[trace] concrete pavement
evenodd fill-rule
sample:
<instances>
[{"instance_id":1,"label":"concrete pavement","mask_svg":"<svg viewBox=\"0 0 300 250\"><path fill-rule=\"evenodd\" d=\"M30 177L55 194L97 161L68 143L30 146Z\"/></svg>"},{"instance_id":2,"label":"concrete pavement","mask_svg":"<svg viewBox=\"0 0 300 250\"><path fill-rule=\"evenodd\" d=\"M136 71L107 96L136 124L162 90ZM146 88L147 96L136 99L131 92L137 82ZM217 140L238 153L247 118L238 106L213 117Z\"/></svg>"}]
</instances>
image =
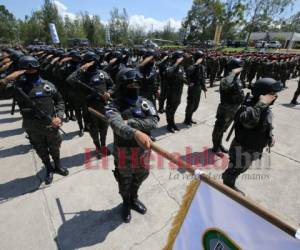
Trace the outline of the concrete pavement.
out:
<instances>
[{"instance_id":1,"label":"concrete pavement","mask_svg":"<svg viewBox=\"0 0 300 250\"><path fill-rule=\"evenodd\" d=\"M143 216L134 212L131 224L123 224L119 214L121 201L116 183L111 171L114 167L112 157L108 157L108 168L101 167L101 163L94 159L87 159L86 149L94 146L88 133L81 137L77 135L77 125L74 121L64 124L64 129L67 133L62 144L62 163L69 168L70 174L67 178L55 175L53 183L49 186L43 185L44 172L42 163L25 138L22 128L22 121L18 112L13 116L9 115L11 100L0 101L0 164L1 168L0 183L0 249L119 249L161 249L165 244L172 221L179 206L186 187L191 178L187 173L171 169L168 161L164 161L163 168L159 170L159 157L153 156L151 173L141 189L140 196L148 208L148 213ZM288 105L296 88L296 80L292 80L287 83L288 88L281 93L273 108L276 143L270 156L265 153L260 166L258 162L238 180L238 185L252 199L279 215L286 221L300 228L300 201L298 191L300 187L300 156L299 152L300 140L300 106L293 106ZM198 124L189 129L182 125L186 103L186 88L182 97L182 102L176 115L176 121L182 129L174 134L167 133L165 126L165 116L161 115L159 127L153 134L157 136L159 145L171 152L178 152L184 159L188 159L194 163L204 162L207 151L211 145L211 135L215 119L215 115L219 99L218 87L209 88L206 99L202 96L200 106L194 117ZM226 162L216 158L216 163L208 162L204 172L219 180ZM112 144L112 133L109 129L108 144ZM86 169L87 160L93 169Z\"/></svg>"}]
</instances>

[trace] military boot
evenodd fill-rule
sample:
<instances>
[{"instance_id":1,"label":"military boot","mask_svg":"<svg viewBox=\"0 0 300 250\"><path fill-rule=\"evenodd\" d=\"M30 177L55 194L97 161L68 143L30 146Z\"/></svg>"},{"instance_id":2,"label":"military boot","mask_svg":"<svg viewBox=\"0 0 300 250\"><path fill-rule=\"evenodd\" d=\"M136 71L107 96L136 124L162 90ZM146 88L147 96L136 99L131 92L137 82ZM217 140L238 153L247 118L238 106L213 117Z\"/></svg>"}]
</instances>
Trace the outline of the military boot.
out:
<instances>
[{"instance_id":1,"label":"military boot","mask_svg":"<svg viewBox=\"0 0 300 250\"><path fill-rule=\"evenodd\" d=\"M131 208L130 199L129 197L125 197L123 198L123 202L122 213L121 211L122 218L125 223L129 223L131 220L131 213L130 206Z\"/></svg>"},{"instance_id":2,"label":"military boot","mask_svg":"<svg viewBox=\"0 0 300 250\"><path fill-rule=\"evenodd\" d=\"M52 159L54 160L55 169L54 167L55 174L56 173L63 176L67 176L69 173L69 171L65 168L61 166L61 163L59 157L57 158Z\"/></svg>"},{"instance_id":3,"label":"military boot","mask_svg":"<svg viewBox=\"0 0 300 250\"><path fill-rule=\"evenodd\" d=\"M146 206L138 199L138 190L134 189L132 189L131 192L131 208L139 213L144 215L145 213L146 215L147 210Z\"/></svg>"},{"instance_id":4,"label":"military boot","mask_svg":"<svg viewBox=\"0 0 300 250\"><path fill-rule=\"evenodd\" d=\"M46 170L45 180L44 180L46 185L48 185L52 183L53 179L53 168L51 164L50 160L49 160L45 162L44 163Z\"/></svg>"}]
</instances>

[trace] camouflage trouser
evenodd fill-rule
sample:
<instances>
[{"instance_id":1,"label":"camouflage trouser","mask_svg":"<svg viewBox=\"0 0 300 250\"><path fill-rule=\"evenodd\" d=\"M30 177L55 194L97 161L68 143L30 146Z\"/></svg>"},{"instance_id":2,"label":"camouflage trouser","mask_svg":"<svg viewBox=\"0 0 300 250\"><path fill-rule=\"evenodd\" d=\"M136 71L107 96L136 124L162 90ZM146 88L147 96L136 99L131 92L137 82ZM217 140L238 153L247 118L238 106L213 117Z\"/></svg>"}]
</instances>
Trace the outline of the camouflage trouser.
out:
<instances>
[{"instance_id":1,"label":"camouflage trouser","mask_svg":"<svg viewBox=\"0 0 300 250\"><path fill-rule=\"evenodd\" d=\"M45 125L41 125L38 120L33 120L35 121L25 121L23 125L30 138L30 142L31 142L33 147L44 164L49 163L50 159L50 155L52 156L53 160L61 158L60 157L60 148L62 140L61 134L60 133L58 129L51 128L47 128Z\"/></svg>"},{"instance_id":2,"label":"camouflage trouser","mask_svg":"<svg viewBox=\"0 0 300 250\"><path fill-rule=\"evenodd\" d=\"M167 84L165 80L162 80L160 86L161 90L159 100L159 109L163 109L165 102L167 98Z\"/></svg>"},{"instance_id":3,"label":"camouflage trouser","mask_svg":"<svg viewBox=\"0 0 300 250\"><path fill-rule=\"evenodd\" d=\"M138 197L138 192L139 188L144 180L148 177L149 173L149 169L144 165L150 162L145 157L142 161L141 158L144 154L144 150L141 148L120 148L114 147L114 159L115 165L114 176L118 183L119 188L119 192L123 199L126 200L130 199L134 199Z\"/></svg>"},{"instance_id":4,"label":"camouflage trouser","mask_svg":"<svg viewBox=\"0 0 300 250\"><path fill-rule=\"evenodd\" d=\"M185 120L189 122L192 120L192 116L194 112L198 109L201 95L201 87L199 86L192 86L188 88L187 104L185 112Z\"/></svg>"},{"instance_id":5,"label":"camouflage trouser","mask_svg":"<svg viewBox=\"0 0 300 250\"><path fill-rule=\"evenodd\" d=\"M230 147L229 152L229 156L230 160L228 166L228 167L222 175L223 181L227 186L234 187L235 185L236 180L240 174L244 173L251 165L253 161L254 161L261 158L262 152L251 149L251 150L243 148L240 144L233 140Z\"/></svg>"},{"instance_id":6,"label":"camouflage trouser","mask_svg":"<svg viewBox=\"0 0 300 250\"><path fill-rule=\"evenodd\" d=\"M214 149L218 149L222 143L223 135L226 131L230 125L234 118L239 106L237 105L229 105L219 104L216 116L216 120L213 131L212 138Z\"/></svg>"},{"instance_id":7,"label":"camouflage trouser","mask_svg":"<svg viewBox=\"0 0 300 250\"><path fill-rule=\"evenodd\" d=\"M90 136L91 136L94 143L97 148L100 148L100 143L102 147L106 145L106 139L108 127L108 124L105 122L97 118L98 117L91 116L90 119L90 129L89 127ZM100 141L99 138L99 133L100 135Z\"/></svg>"},{"instance_id":8,"label":"camouflage trouser","mask_svg":"<svg viewBox=\"0 0 300 250\"><path fill-rule=\"evenodd\" d=\"M166 117L168 125L175 125L175 114L177 109L180 104L181 101L182 89L179 91L174 91L170 89L168 89L167 99L166 112Z\"/></svg>"}]
</instances>

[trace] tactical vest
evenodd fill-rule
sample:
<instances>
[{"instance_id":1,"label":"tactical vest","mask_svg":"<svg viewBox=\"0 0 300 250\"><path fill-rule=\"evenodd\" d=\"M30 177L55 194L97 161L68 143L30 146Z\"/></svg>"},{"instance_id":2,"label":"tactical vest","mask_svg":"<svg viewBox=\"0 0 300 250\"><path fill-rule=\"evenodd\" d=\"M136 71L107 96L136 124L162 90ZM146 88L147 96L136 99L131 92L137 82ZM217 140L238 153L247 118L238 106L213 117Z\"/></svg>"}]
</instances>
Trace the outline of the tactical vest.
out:
<instances>
[{"instance_id":1,"label":"tactical vest","mask_svg":"<svg viewBox=\"0 0 300 250\"><path fill-rule=\"evenodd\" d=\"M37 107L51 117L55 117L55 108L53 99L53 95L56 91L55 86L50 83L40 78L38 83L31 84L29 83L23 82L21 86L19 86L30 99L35 103ZM32 110L31 110L22 97L16 95L17 102L20 108L20 111L24 119L33 120L40 120L39 122L46 125L49 125L47 120L40 117Z\"/></svg>"},{"instance_id":2,"label":"tactical vest","mask_svg":"<svg viewBox=\"0 0 300 250\"><path fill-rule=\"evenodd\" d=\"M128 120L132 118L142 119L146 119L148 117L158 116L156 111L152 103L145 98L139 97L135 104L131 105L130 107L125 109L121 111L121 115L124 120ZM127 140L120 136L115 133L114 134L114 144L118 147L140 147L137 143L135 139ZM142 129L143 128L139 128L139 130L149 135L151 131L147 131Z\"/></svg>"},{"instance_id":3,"label":"tactical vest","mask_svg":"<svg viewBox=\"0 0 300 250\"><path fill-rule=\"evenodd\" d=\"M233 85L230 89L224 90L223 91L220 87L220 93L221 103L224 104L234 105L241 104L244 98L244 94L242 89L242 85L240 81L236 79L235 78Z\"/></svg>"},{"instance_id":4,"label":"tactical vest","mask_svg":"<svg viewBox=\"0 0 300 250\"><path fill-rule=\"evenodd\" d=\"M252 128L248 128L244 127L242 123L239 120L240 114L244 111L246 110L246 106L242 106L239 110L236 116L235 125L235 138L236 140L243 148L248 149L254 150L258 152L262 152L264 147L265 147L270 143L271 137L270 135L272 126L271 121L272 114L270 109L268 108L264 109L261 113L259 122L256 127ZM253 106L248 104L247 106Z\"/></svg>"}]
</instances>

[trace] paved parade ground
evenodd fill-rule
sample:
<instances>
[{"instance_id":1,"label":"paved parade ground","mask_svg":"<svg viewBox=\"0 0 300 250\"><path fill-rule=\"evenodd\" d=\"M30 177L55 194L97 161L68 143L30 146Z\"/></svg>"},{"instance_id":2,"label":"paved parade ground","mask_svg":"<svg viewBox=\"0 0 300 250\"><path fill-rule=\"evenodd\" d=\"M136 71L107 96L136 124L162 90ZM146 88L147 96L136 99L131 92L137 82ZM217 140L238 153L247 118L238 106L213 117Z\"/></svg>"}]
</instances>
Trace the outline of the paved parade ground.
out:
<instances>
[{"instance_id":1,"label":"paved parade ground","mask_svg":"<svg viewBox=\"0 0 300 250\"><path fill-rule=\"evenodd\" d=\"M121 207L121 198L118 193L118 187L111 171L114 167L111 155L101 161L94 160L93 144L88 132L82 138L77 135L78 125L74 122L65 123L63 128L67 133L64 137L61 150L62 164L69 168L70 174L66 177L55 175L52 185L44 186L43 179L45 173L41 162L25 137L22 128L22 120L18 111L14 116L10 116L11 100L0 101L0 233L1 237L0 249L38 249L111 249L120 250L124 249L149 250L163 249L174 217L180 205L185 189L192 178L187 172L175 170L173 165L153 154L151 174L141 187L140 197L149 210L145 216L132 211L132 223L124 224L119 214ZM289 106L290 102L297 85L297 79L288 81L288 88L281 93L273 108L274 116L274 131L276 143L270 154L265 153L264 157L238 179L237 186L243 190L249 198L279 215L285 221L300 228L300 150L300 106ZM210 157L211 138L219 97L218 86L208 89L207 98L201 97L200 106L194 117L198 124L190 128L182 125L186 103L186 87L182 98L182 102L176 114L176 121L182 130L174 134L168 133L166 129L165 113L161 116L158 128L153 134L157 137L157 144L170 152L178 152L182 158L196 164L202 164L204 171L212 177L220 180L220 175L226 165L226 158ZM112 144L112 132L110 128L107 141L110 149Z\"/></svg>"}]
</instances>

